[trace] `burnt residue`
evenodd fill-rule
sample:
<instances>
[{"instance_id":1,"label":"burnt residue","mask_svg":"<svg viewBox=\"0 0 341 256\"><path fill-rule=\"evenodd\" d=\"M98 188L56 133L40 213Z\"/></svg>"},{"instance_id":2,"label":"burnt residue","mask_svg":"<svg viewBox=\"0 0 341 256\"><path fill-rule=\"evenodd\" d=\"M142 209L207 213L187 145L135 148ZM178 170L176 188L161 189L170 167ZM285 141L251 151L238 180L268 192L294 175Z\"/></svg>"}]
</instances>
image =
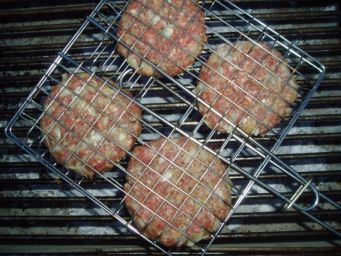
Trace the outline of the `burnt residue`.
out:
<instances>
[{"instance_id":1,"label":"burnt residue","mask_svg":"<svg viewBox=\"0 0 341 256\"><path fill-rule=\"evenodd\" d=\"M0 187L0 252L52 252L61 255L72 252L91 255L96 252L106 252L111 255L127 255L127 252L136 255L160 255L134 234L126 230L116 221L66 184L62 184L58 178L24 153L5 138L4 127L8 119L13 115L22 99L27 96L51 62L99 1L82 0L42 1L5 0L0 2ZM278 152L279 158L293 166L307 178L313 178L314 183L331 198L337 202L341 201L340 173L341 109L340 103L341 91L340 86L341 82L340 11L338 1L275 1L239 0L234 2L275 28L278 32L296 43L323 63L327 69L327 74L318 91L292 129ZM236 254L279 255L338 255L340 251L334 237L295 211L282 211L283 202L258 188L245 201L209 251L217 255ZM84 180L82 184L87 189L93 188L102 202L111 207L117 207L122 199L122 194L112 190L103 179ZM332 209L326 202L313 213L322 220L335 223L340 217L340 212ZM151 109L166 116L175 108L185 108L184 104L164 103L146 105ZM268 184L276 185L287 182L287 176L274 172L261 174L260 179ZM242 156L235 161L246 168L254 166L260 162L259 156ZM75 56L95 46L92 41L78 40L74 46ZM245 176L232 172L231 178L236 187L245 185ZM310 204L313 199L311 191L307 190L302 195L299 202L304 205ZM263 145L271 145L273 137L256 138ZM195 122L184 123L185 129L189 131L195 127ZM19 135L27 130L26 126L15 128L15 133ZM163 124L155 121L150 124L153 128L162 129ZM212 142L213 146L224 141L223 135ZM152 90L158 93L163 92L164 88L156 85ZM124 208L119 213L127 220L128 215ZM295 191L283 192L289 199ZM116 178L120 184L124 184L124 176ZM222 19L232 19L229 15L223 14ZM233 39L234 35L230 33L222 34ZM207 22L217 22L208 16ZM214 35L210 33L209 38L214 41ZM41 148L37 142L32 147ZM125 1L116 1L119 6ZM89 35L94 31L88 30Z\"/></svg>"}]
</instances>

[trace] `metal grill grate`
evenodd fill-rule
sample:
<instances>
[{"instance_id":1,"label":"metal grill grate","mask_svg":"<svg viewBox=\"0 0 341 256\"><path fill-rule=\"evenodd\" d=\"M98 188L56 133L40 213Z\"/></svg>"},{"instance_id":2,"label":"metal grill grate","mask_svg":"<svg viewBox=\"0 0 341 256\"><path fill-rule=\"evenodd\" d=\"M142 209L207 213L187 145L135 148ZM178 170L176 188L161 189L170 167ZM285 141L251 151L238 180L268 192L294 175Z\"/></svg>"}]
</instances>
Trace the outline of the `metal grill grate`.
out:
<instances>
[{"instance_id":1,"label":"metal grill grate","mask_svg":"<svg viewBox=\"0 0 341 256\"><path fill-rule=\"evenodd\" d=\"M281 51L288 58L298 80L300 97L296 104L291 120L272 130L269 135L270 140L263 144L236 129L228 136L211 132L205 127L201 118L197 113L196 100L201 101L191 92L198 76L198 67L202 59L198 58L196 64L187 72L175 78L169 77L166 73L162 79L143 77L131 71L126 63L122 58L115 55L116 26L124 6L108 1L103 1L90 16L70 42L67 47L63 50L32 93L26 100L9 125L9 134L17 144L37 158L110 214L115 216L120 222L137 232L124 217L122 200L115 208L109 208L101 201L89 192L88 188L83 188L83 179L73 178L73 173L63 169L52 160L45 149L41 147L43 138L38 124L44 110L42 97L50 96L50 86L56 83L63 85L61 81L61 74L66 73L73 75L80 71L100 77L104 74L115 80L121 80L122 87L127 88L133 92L135 101L146 113L142 121L144 125L144 137L139 138L138 143L143 144L152 138L177 134L182 134L206 149L219 148L218 157L232 168L231 169L246 178L243 184L233 187L234 200L232 211L226 222L232 214L242 202L250 189L256 185L279 197L306 215L312 216L305 210L271 186L266 181L258 178L262 174L283 173L293 178L293 192L301 185L309 185L317 197L323 197L336 208L340 207L317 192L314 187L279 160L274 154L316 89L323 76L323 68L319 63L264 25L229 2L203 2L201 8L205 8L207 15L207 32L216 35L208 42L204 57L221 40L228 42L235 41L242 36L257 43L266 41ZM97 173L99 177L111 183L117 191L123 192L120 180L126 171L126 166L123 162L116 165L118 170L104 174ZM73 46L84 36L94 45L88 52L79 53ZM178 116L172 116L168 113L164 114L161 107L165 98L181 112ZM240 162L243 157L253 157L258 158L256 166L246 168ZM227 23L213 13L217 10L221 11L222 7L229 15L232 20ZM218 22L238 30L231 32L214 32ZM201 251L205 253L210 243L199 245ZM16 126L26 125L25 131L17 131ZM336 233L334 229L323 222L319 223ZM163 88L164 97L160 97L158 88ZM310 208L316 207L315 202ZM215 238L215 234L210 242Z\"/></svg>"}]
</instances>

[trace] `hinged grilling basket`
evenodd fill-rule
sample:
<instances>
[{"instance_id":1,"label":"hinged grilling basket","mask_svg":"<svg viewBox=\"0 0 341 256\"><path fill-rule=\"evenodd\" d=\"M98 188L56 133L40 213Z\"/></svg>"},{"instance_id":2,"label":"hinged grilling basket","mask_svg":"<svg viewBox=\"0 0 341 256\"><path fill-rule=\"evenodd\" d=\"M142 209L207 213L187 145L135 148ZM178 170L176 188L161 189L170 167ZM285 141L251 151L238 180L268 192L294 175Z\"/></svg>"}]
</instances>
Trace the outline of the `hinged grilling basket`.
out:
<instances>
[{"instance_id":1,"label":"hinged grilling basket","mask_svg":"<svg viewBox=\"0 0 341 256\"><path fill-rule=\"evenodd\" d=\"M162 205L156 209L146 209L180 234L179 241L183 237L195 244L190 250L203 255L222 229L226 227L230 218L250 193L264 190L283 200L283 207L296 209L336 235L341 236L334 226L330 223L320 221L314 214L314 209L321 203L326 203L339 210L340 206L319 192L313 184L299 175L276 156L276 151L316 90L324 74L324 67L318 62L264 24L227 1L202 1L198 5L206 14L205 28L208 40L201 55L195 58L195 64L178 76L171 77L156 64L151 62L133 48L121 41L116 32L123 12L130 3L119 1L101 1L67 45L60 53L35 88L9 123L6 130L8 136L17 144L72 186L119 221L123 226L136 233L166 254L174 254L179 253L177 248L166 248L155 239L151 239L138 229L125 208L124 201L128 198L135 199L124 189L122 180L127 176L148 190L150 194L157 194L128 171L126 161L135 157L130 150L125 150L128 157L118 163L110 159L106 159L116 167L108 172L101 173L90 167L98 178L102 179L112 186L113 193L121 195L122 201L108 206L83 186L83 179L56 162L44 145L44 141L50 136L49 132L41 129L40 123L43 116L49 114L46 110L46 98L50 99L50 106L55 102L60 104L58 96L51 94L51 86L58 84L65 92L73 76L82 80L82 88L93 87L95 95L81 113L90 108L98 95L114 101L118 94L129 101L128 105L135 104L144 112L142 117L130 112L128 106L123 106L127 112L139 119L142 125L142 135L135 139L137 145L146 145L159 157L160 152L146 143L154 139L164 138L167 143L174 144L170 138L187 138L185 143L192 143L197 147L214 155L214 159L220 159L228 167L225 171L238 173L246 179L233 185L221 174L217 174L221 182L225 180L231 185L232 203L223 201L230 210L213 233L195 219L199 212L193 216L180 207L176 210L192 220L181 229L174 224L175 215L169 221L159 214ZM284 57L278 61L288 68L297 81L299 94L289 118L285 118L277 125L268 131L266 137L256 137L250 136L193 92L195 86L200 79L199 71L210 54L216 51L218 45L224 43L232 46L239 41L247 41L258 47L263 47L263 42L272 47L267 52L272 55L271 49L277 49ZM126 60L117 54L117 45L118 41L163 75L159 78L142 76L130 68ZM220 133L215 129L209 129L198 110L198 103L203 105L234 128L228 133ZM281 173L292 181L282 186L269 185L261 174ZM208 239L198 242L187 233L193 222L209 233ZM202 209L207 209L208 196L203 203L194 198L191 193L184 191L177 182L170 182L173 188L181 190ZM300 195L307 189L311 190L316 198L307 206L298 204ZM201 161L196 154L181 149L173 159L167 159L173 165L177 165L176 158L182 154L188 155L192 161ZM76 42L86 39L93 46L85 51L78 51ZM202 182L200 178L192 177L198 186L203 187L212 194L216 193L215 188L211 188ZM74 134L73 130L60 121L62 114L53 123L66 129L68 134ZM111 138L85 120L90 129L95 131L102 136L102 141ZM72 93L72 101L68 107L74 102L83 97L81 92ZM113 91L109 96L102 91L103 86L109 86ZM244 166L243 159L254 159L254 165ZM209 164L200 163L206 167L206 172L216 172ZM97 79L100 86L95 88L90 79ZM124 128L117 120L112 120L115 127ZM63 73L71 77L68 81L62 80ZM65 149L70 157L76 150ZM83 78L81 74L87 73L90 78ZM289 198L285 193L296 192ZM104 109L102 115L110 119ZM107 156L100 151L99 156L105 158ZM82 169L89 164L83 161ZM93 147L91 153L96 152L97 148ZM158 181L162 179L162 175L158 174ZM225 15L217 17L217 12ZM139 209L148 207L142 204ZM92 147L89 142L85 145ZM25 131L21 128L25 124ZM117 81L115 86L112 81ZM129 135L134 135L128 130ZM284 59L289 60L287 64Z\"/></svg>"}]
</instances>

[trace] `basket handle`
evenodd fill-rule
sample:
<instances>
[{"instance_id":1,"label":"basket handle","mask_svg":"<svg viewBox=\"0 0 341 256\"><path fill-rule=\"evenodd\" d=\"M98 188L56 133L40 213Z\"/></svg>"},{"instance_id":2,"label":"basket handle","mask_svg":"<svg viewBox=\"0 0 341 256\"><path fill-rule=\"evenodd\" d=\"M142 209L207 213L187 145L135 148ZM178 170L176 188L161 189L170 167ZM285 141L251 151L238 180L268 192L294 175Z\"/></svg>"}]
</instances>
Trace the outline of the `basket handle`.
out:
<instances>
[{"instance_id":1,"label":"basket handle","mask_svg":"<svg viewBox=\"0 0 341 256\"><path fill-rule=\"evenodd\" d=\"M316 187L313 185L311 185L312 179L311 177L307 182L305 185L301 184L300 186L293 195L290 199L291 202L285 205L284 208L287 210L291 208L300 197L304 191L307 187L311 187L311 189L314 193L315 197L315 201L314 202L311 206L304 208L296 204L295 206L301 210L304 211L308 211L316 207L319 202L319 194L314 192L316 191Z\"/></svg>"}]
</instances>

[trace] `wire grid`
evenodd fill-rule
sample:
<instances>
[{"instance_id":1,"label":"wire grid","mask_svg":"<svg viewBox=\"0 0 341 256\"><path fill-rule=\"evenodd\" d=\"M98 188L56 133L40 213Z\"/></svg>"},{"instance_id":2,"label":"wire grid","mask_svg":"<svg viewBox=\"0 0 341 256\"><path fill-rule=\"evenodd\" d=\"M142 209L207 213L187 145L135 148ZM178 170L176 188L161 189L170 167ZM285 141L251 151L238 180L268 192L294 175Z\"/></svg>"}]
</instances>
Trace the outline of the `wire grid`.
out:
<instances>
[{"instance_id":1,"label":"wire grid","mask_svg":"<svg viewBox=\"0 0 341 256\"><path fill-rule=\"evenodd\" d=\"M38 84L9 123L6 130L8 136L21 147L107 212L158 249L171 256L177 250L167 248L147 237L133 225L133 218L126 220L124 216L124 197L133 197L123 189L123 185L117 177L128 176L149 190L149 194L158 194L128 172L126 163L130 157L142 162L126 149L127 158L119 162L107 159L115 167L111 172L100 173L83 161L83 168L87 167L96 173L97 178L103 179L122 193L122 201L114 208L110 208L93 195L82 186L83 178L76 176L72 172L58 164L43 145L44 141L49 134L43 131L39 124L43 116L47 114L44 102L48 97L53 102L59 101L58 97L51 96L51 86L58 84L66 90L69 84L62 81L62 74L82 79L79 73L88 73L89 79L83 79L82 87L91 86L91 79L98 79L102 86L110 86L114 94L126 98L130 103L139 106L143 112L142 119L134 113L128 113L140 119L143 128L141 136L134 135L137 144L144 145L155 151L155 155L160 157L160 153L148 145L148 141L160 138L174 144L170 138L182 136L202 149L211 153L228 167L225 172L237 172L245 178L245 182L240 186L232 185L225 175L217 174L210 166L203 163L195 156L185 151L193 161L199 161L207 168L205 172L212 172L219 176L220 181L229 182L233 201L231 205L225 202L230 211L217 230L210 234L210 239L200 242L191 241L196 245L191 249L199 254L204 254L248 194L255 185L282 199L285 203L306 215L336 235L341 236L332 226L318 219L308 212L318 204L321 198L340 210L337 204L319 192L313 185L276 157L275 152L303 110L324 76L324 67L311 57L261 22L228 1L203 1L196 5L205 10L206 18L205 26L208 38L203 54L197 57L194 65L182 74L172 78L133 49L129 49L163 74L163 78L143 77L129 67L126 60L117 54L117 43L120 39L116 35L120 18L129 2L113 1L101 1L67 45L60 53ZM267 133L267 140L256 139L246 134L218 112L211 108L222 120L230 123L234 128L230 134L220 134L214 129L208 129L204 123L204 119L198 112L197 106L198 102L210 108L208 104L193 93L195 83L199 80L199 69L205 62L209 54L215 51L217 45L223 43L233 46L235 41L246 40L261 47L260 43L265 42L280 51L283 55L282 63L289 59L291 64L286 64L297 81L299 97L293 109L292 115ZM284 173L292 182L296 196L290 198L286 197L269 184L258 178L264 172ZM311 205L303 207L296 203L301 193L308 189L316 196ZM184 230L180 230L153 210L147 209L189 240L194 240L186 234L189 224ZM171 185L185 194L203 208L207 208L205 204L198 201L178 186L176 182ZM77 50L77 43L86 40L90 48L81 52ZM254 158L256 164L251 167L242 166L244 158ZM88 123L89 131L94 128L98 134L102 132L95 128L93 123ZM79 99L81 94L73 93L73 100ZM216 193L214 189L206 187L212 195ZM200 179L195 178L199 185L204 186ZM102 95L102 90L97 88L97 95ZM96 147L89 145L94 155ZM153 170L160 180L163 176ZM168 160L177 167L173 158ZM95 99L92 99L84 111L89 107ZM111 139L105 134L100 134L106 139ZM126 112L130 111L126 106L122 106ZM178 167L188 174L186 168ZM121 126L117 121L113 126ZM178 208L179 213L187 214ZM57 118L55 122L62 125ZM125 91L130 90L132 96ZM71 155L73 152L65 148ZM20 128L24 123L25 129ZM74 132L69 128L68 133ZM103 153L101 157L107 158Z\"/></svg>"}]
</instances>

